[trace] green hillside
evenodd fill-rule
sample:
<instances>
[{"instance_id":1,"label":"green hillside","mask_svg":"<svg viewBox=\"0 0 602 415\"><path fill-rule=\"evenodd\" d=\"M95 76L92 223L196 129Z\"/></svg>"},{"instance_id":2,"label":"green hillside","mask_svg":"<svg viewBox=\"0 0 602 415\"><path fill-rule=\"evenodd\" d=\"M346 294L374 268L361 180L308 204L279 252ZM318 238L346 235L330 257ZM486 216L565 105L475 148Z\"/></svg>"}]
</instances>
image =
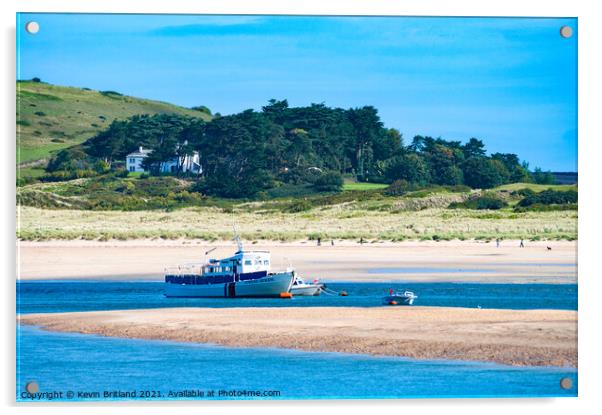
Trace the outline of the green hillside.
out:
<instances>
[{"instance_id":1,"label":"green hillside","mask_svg":"<svg viewBox=\"0 0 602 415\"><path fill-rule=\"evenodd\" d=\"M107 127L114 119L123 119L138 114L173 113L201 118L207 121L211 118L210 114L181 107L167 103L122 95L113 91L98 91L82 88L58 86L40 82L17 81L17 165L47 159L53 152L81 143ZM32 169L22 169L21 173L25 173Z\"/></svg>"}]
</instances>

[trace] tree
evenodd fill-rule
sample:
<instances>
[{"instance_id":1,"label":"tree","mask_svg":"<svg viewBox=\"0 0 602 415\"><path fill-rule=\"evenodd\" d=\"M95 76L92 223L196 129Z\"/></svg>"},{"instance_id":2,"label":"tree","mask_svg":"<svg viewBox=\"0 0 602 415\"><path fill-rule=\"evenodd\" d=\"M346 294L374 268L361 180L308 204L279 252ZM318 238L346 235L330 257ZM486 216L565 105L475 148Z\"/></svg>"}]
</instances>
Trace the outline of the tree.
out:
<instances>
[{"instance_id":1,"label":"tree","mask_svg":"<svg viewBox=\"0 0 602 415\"><path fill-rule=\"evenodd\" d=\"M482 157L486 155L485 147L484 143L480 140L475 138L471 138L462 148L465 158L468 159L472 157Z\"/></svg>"},{"instance_id":2,"label":"tree","mask_svg":"<svg viewBox=\"0 0 602 415\"><path fill-rule=\"evenodd\" d=\"M543 172L541 168L537 167L534 171L532 175L533 179L534 182L538 184L555 184L556 182L555 176L553 175L551 171Z\"/></svg>"},{"instance_id":3,"label":"tree","mask_svg":"<svg viewBox=\"0 0 602 415\"><path fill-rule=\"evenodd\" d=\"M175 155L175 147L181 140L180 135L187 128L193 125L197 125L203 121L190 117L173 114L157 114L155 115L136 115L124 121L113 121L107 130L102 131L84 143L84 147L89 155L102 159L110 165L113 160L123 160L126 155L136 150L141 146L154 150L155 158L168 154ZM169 148L158 148L165 146Z\"/></svg>"},{"instance_id":4,"label":"tree","mask_svg":"<svg viewBox=\"0 0 602 415\"><path fill-rule=\"evenodd\" d=\"M393 182L397 180L404 180L409 183L421 185L425 185L430 182L430 175L427 163L419 154L410 153L394 157L389 161L384 169L384 173L386 178L389 182Z\"/></svg>"},{"instance_id":5,"label":"tree","mask_svg":"<svg viewBox=\"0 0 602 415\"><path fill-rule=\"evenodd\" d=\"M504 164L509 175L507 181L511 183L530 182L531 180L530 174L528 170L528 164L525 166L521 164L519 159L516 154L508 153L495 153L491 155L491 159L497 160Z\"/></svg>"},{"instance_id":6,"label":"tree","mask_svg":"<svg viewBox=\"0 0 602 415\"><path fill-rule=\"evenodd\" d=\"M504 183L504 173L503 169L505 169L501 163L485 157L472 157L465 161L463 165L464 180L467 185L473 188L487 189L498 186Z\"/></svg>"},{"instance_id":7,"label":"tree","mask_svg":"<svg viewBox=\"0 0 602 415\"><path fill-rule=\"evenodd\" d=\"M436 143L432 147L425 155L430 167L431 177L432 183L443 185L457 185L463 183L463 175L459 165L463 157L462 151L457 148L451 148L442 144Z\"/></svg>"},{"instance_id":8,"label":"tree","mask_svg":"<svg viewBox=\"0 0 602 415\"><path fill-rule=\"evenodd\" d=\"M198 149L203 167L204 189L209 194L228 197L253 197L257 192L273 187L273 172L280 167L279 162L278 145L282 141L284 134L282 127L278 126L262 113L247 110L239 114L224 116L214 120L205 127L203 137L197 142Z\"/></svg>"}]
</instances>

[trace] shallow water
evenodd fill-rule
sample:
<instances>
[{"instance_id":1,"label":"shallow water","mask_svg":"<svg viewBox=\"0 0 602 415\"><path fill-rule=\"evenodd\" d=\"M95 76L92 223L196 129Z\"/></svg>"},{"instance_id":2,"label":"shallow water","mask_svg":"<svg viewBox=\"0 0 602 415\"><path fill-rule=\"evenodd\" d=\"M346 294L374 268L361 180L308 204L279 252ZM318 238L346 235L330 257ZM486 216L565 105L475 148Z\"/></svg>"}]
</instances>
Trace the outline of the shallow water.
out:
<instances>
[{"instance_id":1,"label":"shallow water","mask_svg":"<svg viewBox=\"0 0 602 415\"><path fill-rule=\"evenodd\" d=\"M394 267L390 268L373 268L366 271L370 274L417 274L456 273L469 274L473 273L477 274L490 273L498 273L503 272L503 270L487 268L461 268L439 267Z\"/></svg>"},{"instance_id":2,"label":"shallow water","mask_svg":"<svg viewBox=\"0 0 602 415\"><path fill-rule=\"evenodd\" d=\"M26 382L35 380L40 385L40 392L62 392L63 396L57 400L101 400L114 398L104 398L104 391L135 391L138 399L179 399L169 397L169 391L180 392L186 390L215 391L216 396L194 399L223 399L218 391L223 390L236 395L240 391L279 391L278 396L255 397L239 395L227 399L295 399L449 397L524 397L577 396L577 370L570 368L518 368L494 364L456 361L420 361L411 359L267 349L239 349L216 346L155 341L109 338L88 335L53 333L30 327L20 327L17 348L17 400L29 400L23 392ZM569 390L562 390L559 380L564 377L570 377L574 386ZM77 397L78 392L89 392L88 398ZM75 398L67 398L68 391L74 392Z\"/></svg>"},{"instance_id":3,"label":"shallow water","mask_svg":"<svg viewBox=\"0 0 602 415\"><path fill-rule=\"evenodd\" d=\"M167 298L163 296L163 283L158 282L62 281L17 282L17 313L35 313L173 307L278 307L351 306L366 307L381 306L381 298L388 294L389 288L400 290L410 289L418 295L415 305L427 306L473 307L509 309L556 309L577 310L577 284L498 284L464 283L329 283L328 288L337 291L346 291L349 295L345 297L338 296L298 297L291 299L213 298L209 299L197 298Z\"/></svg>"}]
</instances>

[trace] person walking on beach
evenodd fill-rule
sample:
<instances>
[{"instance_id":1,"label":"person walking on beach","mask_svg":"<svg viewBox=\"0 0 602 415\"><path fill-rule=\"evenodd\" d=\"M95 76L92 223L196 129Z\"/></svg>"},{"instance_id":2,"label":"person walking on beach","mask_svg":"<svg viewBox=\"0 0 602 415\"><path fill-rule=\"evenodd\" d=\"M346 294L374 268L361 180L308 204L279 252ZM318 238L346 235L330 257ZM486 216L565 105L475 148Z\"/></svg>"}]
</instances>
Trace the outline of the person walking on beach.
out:
<instances>
[{"instance_id":1,"label":"person walking on beach","mask_svg":"<svg viewBox=\"0 0 602 415\"><path fill-rule=\"evenodd\" d=\"M496 240L496 247L499 248L500 246L500 240L498 237Z\"/></svg>"},{"instance_id":2,"label":"person walking on beach","mask_svg":"<svg viewBox=\"0 0 602 415\"><path fill-rule=\"evenodd\" d=\"M319 236L317 239L317 245L320 246L321 246L321 239Z\"/></svg>"},{"instance_id":3,"label":"person walking on beach","mask_svg":"<svg viewBox=\"0 0 602 415\"><path fill-rule=\"evenodd\" d=\"M522 248L524 248L524 240L521 238L519 247Z\"/></svg>"}]
</instances>

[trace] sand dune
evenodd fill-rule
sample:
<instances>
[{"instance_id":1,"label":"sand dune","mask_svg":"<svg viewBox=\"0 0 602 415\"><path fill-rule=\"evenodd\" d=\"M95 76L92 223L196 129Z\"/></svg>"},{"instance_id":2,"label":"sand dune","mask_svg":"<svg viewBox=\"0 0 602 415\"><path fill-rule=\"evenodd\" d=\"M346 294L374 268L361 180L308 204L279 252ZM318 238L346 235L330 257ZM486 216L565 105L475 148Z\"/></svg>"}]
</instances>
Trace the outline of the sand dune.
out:
<instances>
[{"instance_id":1,"label":"sand dune","mask_svg":"<svg viewBox=\"0 0 602 415\"><path fill-rule=\"evenodd\" d=\"M577 312L554 310L497 310L435 307L389 307L367 308L342 307L330 308L288 308L178 308L23 315L18 318L22 324L38 325L48 330L130 338L172 340L188 342L210 343L241 347L275 347L317 351L326 351L409 357L423 359L453 359L489 361L513 365L552 366L577 366Z\"/></svg>"}]
</instances>

